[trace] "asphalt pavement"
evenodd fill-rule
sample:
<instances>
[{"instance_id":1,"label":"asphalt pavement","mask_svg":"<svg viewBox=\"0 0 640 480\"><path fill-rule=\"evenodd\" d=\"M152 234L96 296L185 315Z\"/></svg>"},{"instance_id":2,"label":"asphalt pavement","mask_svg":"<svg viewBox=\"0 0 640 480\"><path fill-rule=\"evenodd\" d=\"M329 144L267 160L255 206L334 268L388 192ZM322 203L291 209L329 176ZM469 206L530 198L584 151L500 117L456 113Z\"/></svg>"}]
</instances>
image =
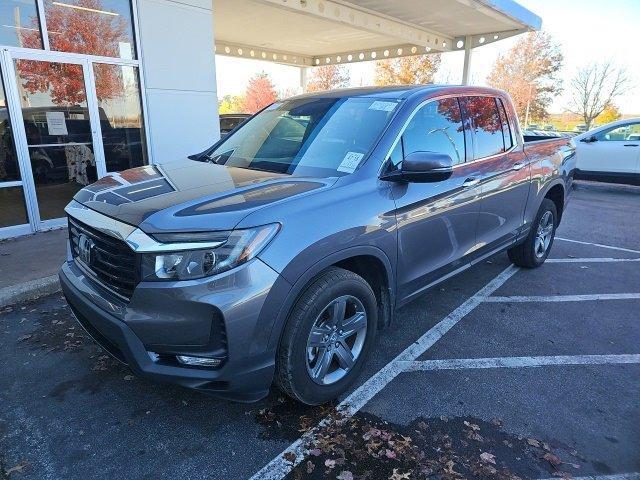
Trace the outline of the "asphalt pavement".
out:
<instances>
[{"instance_id":1,"label":"asphalt pavement","mask_svg":"<svg viewBox=\"0 0 640 480\"><path fill-rule=\"evenodd\" d=\"M436 287L400 311L393 325L379 335L377 345L355 388L338 406L306 408L294 404L276 390L257 404L229 403L173 386L153 383L136 377L101 351L77 326L60 294L0 310L0 479L228 479L333 478L341 479L491 478L495 479L581 477L640 479L640 268L640 196L637 192L577 190L568 206L548 263L533 272L510 267L506 254L500 254Z\"/></svg>"}]
</instances>

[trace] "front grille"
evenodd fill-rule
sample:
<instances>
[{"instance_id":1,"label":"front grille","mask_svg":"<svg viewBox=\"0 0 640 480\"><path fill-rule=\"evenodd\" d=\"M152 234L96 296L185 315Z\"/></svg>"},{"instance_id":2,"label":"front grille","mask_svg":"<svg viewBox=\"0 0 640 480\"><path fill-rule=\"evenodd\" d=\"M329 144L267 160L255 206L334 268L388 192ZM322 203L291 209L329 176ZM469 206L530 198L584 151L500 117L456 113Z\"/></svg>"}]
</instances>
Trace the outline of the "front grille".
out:
<instances>
[{"instance_id":1,"label":"front grille","mask_svg":"<svg viewBox=\"0 0 640 480\"><path fill-rule=\"evenodd\" d=\"M74 260L93 280L106 289L127 301L131 299L134 290L138 282L138 267L136 254L125 242L86 225L71 217L68 218L70 246Z\"/></svg>"}]
</instances>

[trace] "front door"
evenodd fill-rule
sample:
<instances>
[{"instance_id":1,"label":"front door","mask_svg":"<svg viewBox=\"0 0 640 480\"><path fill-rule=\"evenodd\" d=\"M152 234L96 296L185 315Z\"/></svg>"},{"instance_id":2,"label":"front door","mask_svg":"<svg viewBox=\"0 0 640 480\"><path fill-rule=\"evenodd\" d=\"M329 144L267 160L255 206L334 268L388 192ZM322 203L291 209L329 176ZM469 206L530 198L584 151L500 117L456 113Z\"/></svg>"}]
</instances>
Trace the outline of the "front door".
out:
<instances>
[{"instance_id":1,"label":"front door","mask_svg":"<svg viewBox=\"0 0 640 480\"><path fill-rule=\"evenodd\" d=\"M577 163L577 168L583 171L626 174L639 173L640 151L640 122L629 122L629 123L603 130L592 136L593 141L585 142L578 142L576 155Z\"/></svg>"},{"instance_id":2,"label":"front door","mask_svg":"<svg viewBox=\"0 0 640 480\"><path fill-rule=\"evenodd\" d=\"M397 165L408 154L418 151L428 151L448 154L456 164L453 175L445 181L430 183L398 183L392 185L392 192L396 205L396 215L398 227L398 285L400 301L407 300L427 288L435 281L467 265L469 255L475 248L476 243L475 234L477 217L479 212L479 190L476 186L475 167L471 164L465 165L466 153L465 136L459 103L455 97L432 101L420 107L408 124L392 153L391 161Z\"/></svg>"}]
</instances>

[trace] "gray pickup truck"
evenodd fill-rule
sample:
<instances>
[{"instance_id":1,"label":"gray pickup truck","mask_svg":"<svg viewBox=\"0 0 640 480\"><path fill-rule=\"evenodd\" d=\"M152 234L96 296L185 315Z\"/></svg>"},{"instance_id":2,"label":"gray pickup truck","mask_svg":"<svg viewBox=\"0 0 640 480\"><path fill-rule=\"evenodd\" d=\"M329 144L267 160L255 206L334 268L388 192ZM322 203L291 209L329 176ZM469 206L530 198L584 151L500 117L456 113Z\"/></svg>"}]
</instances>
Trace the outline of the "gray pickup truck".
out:
<instances>
[{"instance_id":1,"label":"gray pickup truck","mask_svg":"<svg viewBox=\"0 0 640 480\"><path fill-rule=\"evenodd\" d=\"M272 104L193 160L143 167L109 175L80 191L68 206L69 253L59 272L63 291L80 324L99 344L139 376L171 382L229 399L252 402L265 396L274 382L293 399L308 404L321 404L348 390L375 344L376 334L393 320L395 311L434 285L504 249L513 263L523 267L538 267L546 260L570 193L574 164L574 148L569 139L561 138L525 143L509 97L504 92L483 88L431 85L343 90L296 97Z\"/></svg>"}]
</instances>

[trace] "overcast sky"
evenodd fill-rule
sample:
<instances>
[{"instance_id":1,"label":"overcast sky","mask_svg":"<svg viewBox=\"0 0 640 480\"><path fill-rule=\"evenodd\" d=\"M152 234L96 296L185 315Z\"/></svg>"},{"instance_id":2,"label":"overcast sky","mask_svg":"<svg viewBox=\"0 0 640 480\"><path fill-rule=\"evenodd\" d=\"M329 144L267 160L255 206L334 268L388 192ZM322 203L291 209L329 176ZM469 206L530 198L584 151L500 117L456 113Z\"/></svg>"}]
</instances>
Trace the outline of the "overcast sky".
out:
<instances>
[{"instance_id":1,"label":"overcast sky","mask_svg":"<svg viewBox=\"0 0 640 480\"><path fill-rule=\"evenodd\" d=\"M625 68L633 81L633 88L616 102L623 114L640 114L640 0L517 0L524 6L542 17L543 29L551 34L561 46L565 60L560 77L564 80L565 92L557 98L550 110L554 113L561 112L569 101L568 92L570 78L580 66L596 61L613 60L617 65ZM295 89L299 84L299 69L260 61L217 56L218 96L243 93L246 84L246 80L256 72L264 71L269 74L279 90ZM516 40L506 39L474 50L471 75L474 84L483 84L497 56L507 51ZM442 82L459 83L461 79L463 52L444 53L442 65L436 80ZM370 85L373 80L373 61L349 65L352 85Z\"/></svg>"}]
</instances>

